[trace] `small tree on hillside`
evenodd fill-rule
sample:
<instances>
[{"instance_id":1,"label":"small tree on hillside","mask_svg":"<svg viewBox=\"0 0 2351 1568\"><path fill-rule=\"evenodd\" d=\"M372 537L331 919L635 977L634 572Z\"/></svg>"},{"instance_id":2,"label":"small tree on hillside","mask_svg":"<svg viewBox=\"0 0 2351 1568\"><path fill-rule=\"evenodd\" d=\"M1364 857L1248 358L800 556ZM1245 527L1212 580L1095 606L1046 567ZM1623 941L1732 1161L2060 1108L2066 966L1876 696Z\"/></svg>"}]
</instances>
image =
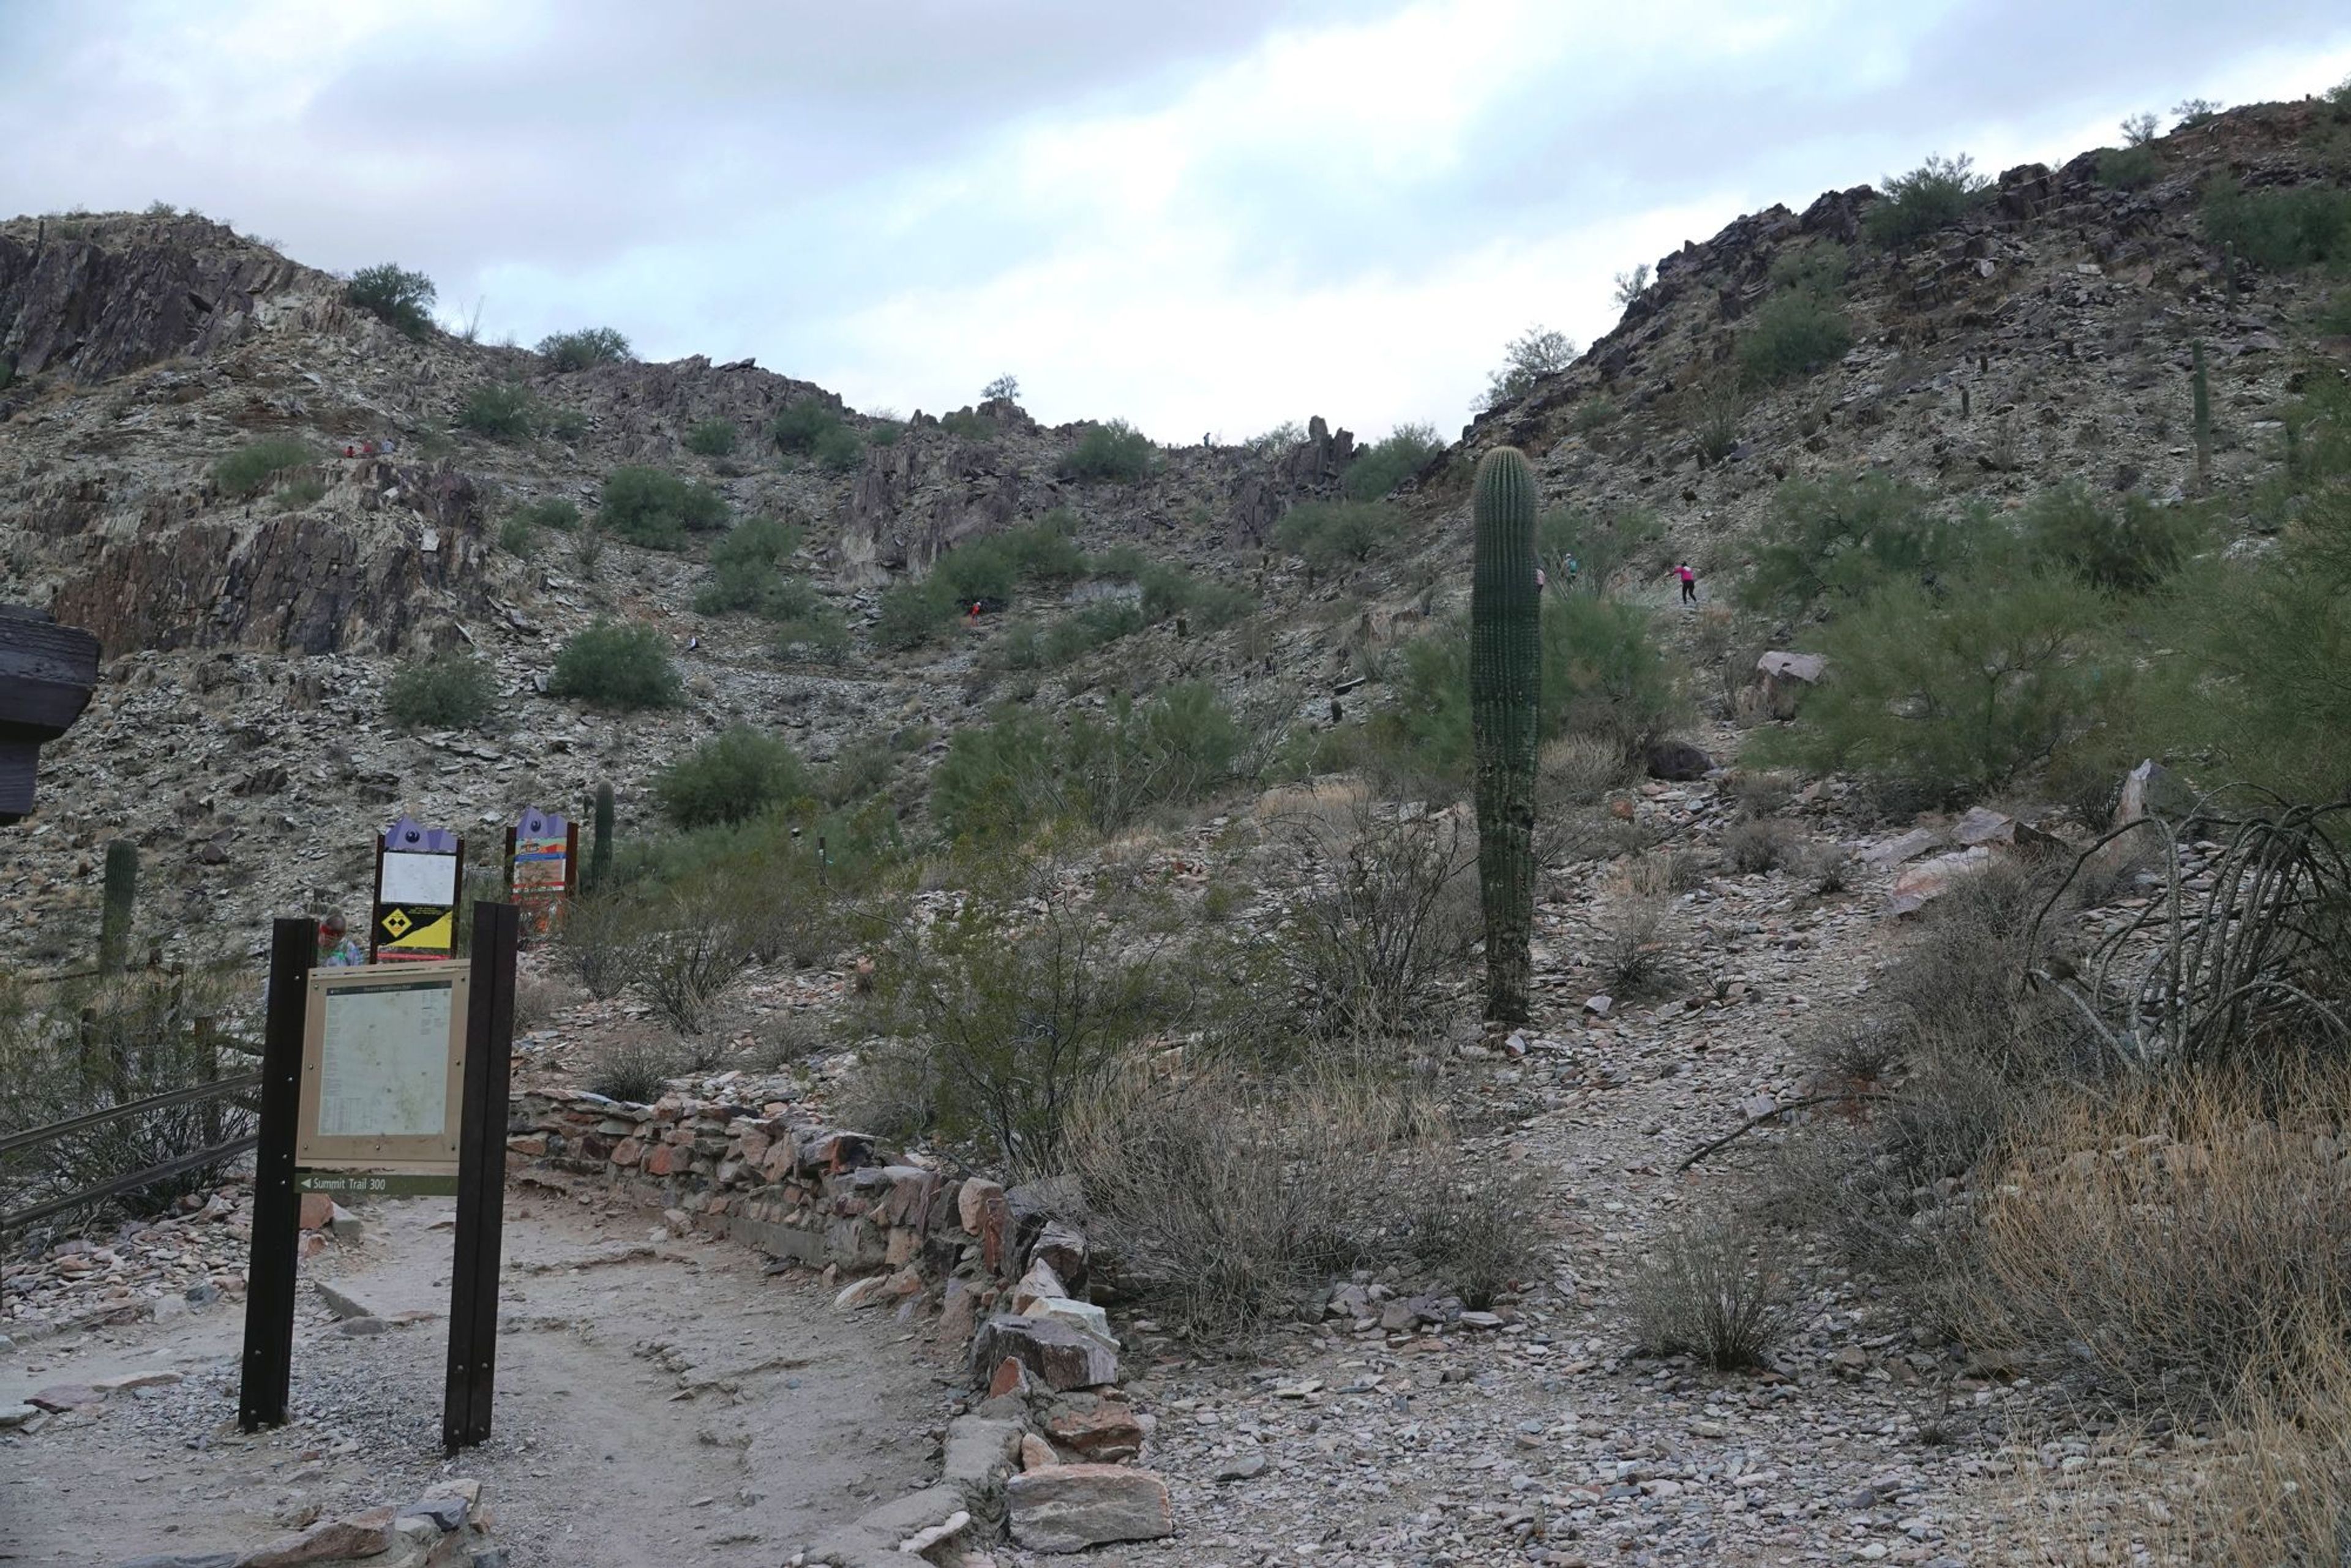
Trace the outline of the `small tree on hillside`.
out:
<instances>
[{"instance_id":1,"label":"small tree on hillside","mask_svg":"<svg viewBox=\"0 0 2351 1568\"><path fill-rule=\"evenodd\" d=\"M1522 399L1542 377L1564 371L1574 361L1577 345L1563 333L1537 325L1506 345L1504 366L1490 374L1489 382L1478 408L1488 413Z\"/></svg>"},{"instance_id":2,"label":"small tree on hillside","mask_svg":"<svg viewBox=\"0 0 2351 1568\"><path fill-rule=\"evenodd\" d=\"M428 308L436 298L436 287L426 275L386 263L355 272L346 287L345 297L350 303L378 317L411 339L423 340L430 325Z\"/></svg>"}]
</instances>

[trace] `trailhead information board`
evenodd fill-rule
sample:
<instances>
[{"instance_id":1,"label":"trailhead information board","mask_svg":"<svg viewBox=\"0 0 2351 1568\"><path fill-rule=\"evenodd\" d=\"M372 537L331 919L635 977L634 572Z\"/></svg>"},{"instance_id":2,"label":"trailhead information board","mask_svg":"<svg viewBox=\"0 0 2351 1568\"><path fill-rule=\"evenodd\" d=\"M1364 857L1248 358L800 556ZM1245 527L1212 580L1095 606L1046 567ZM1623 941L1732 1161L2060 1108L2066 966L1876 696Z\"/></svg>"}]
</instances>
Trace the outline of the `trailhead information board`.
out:
<instances>
[{"instance_id":1,"label":"trailhead information board","mask_svg":"<svg viewBox=\"0 0 2351 1568\"><path fill-rule=\"evenodd\" d=\"M403 980L341 988L327 993L321 1044L319 1134L323 1137L428 1137L447 1131L446 1087L453 989L446 980Z\"/></svg>"}]
</instances>

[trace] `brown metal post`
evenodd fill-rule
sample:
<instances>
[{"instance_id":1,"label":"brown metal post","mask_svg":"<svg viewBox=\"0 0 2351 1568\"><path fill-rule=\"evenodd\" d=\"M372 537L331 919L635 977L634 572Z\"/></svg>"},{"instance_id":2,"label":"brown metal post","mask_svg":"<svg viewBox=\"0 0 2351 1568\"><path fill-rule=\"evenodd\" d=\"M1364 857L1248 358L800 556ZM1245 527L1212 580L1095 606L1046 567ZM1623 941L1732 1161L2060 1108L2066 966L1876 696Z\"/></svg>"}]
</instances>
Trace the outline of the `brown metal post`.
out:
<instances>
[{"instance_id":1,"label":"brown metal post","mask_svg":"<svg viewBox=\"0 0 2351 1568\"><path fill-rule=\"evenodd\" d=\"M247 1433L287 1419L299 1214L295 1181L295 1147L308 976L316 953L316 927L308 917L292 917L274 921L266 1007L239 1410L239 1427Z\"/></svg>"},{"instance_id":2,"label":"brown metal post","mask_svg":"<svg viewBox=\"0 0 2351 1568\"><path fill-rule=\"evenodd\" d=\"M450 1451L486 1441L491 1432L516 960L520 912L514 904L482 901L473 905L469 1009L459 1151L458 1190L443 1432L444 1447Z\"/></svg>"}]
</instances>

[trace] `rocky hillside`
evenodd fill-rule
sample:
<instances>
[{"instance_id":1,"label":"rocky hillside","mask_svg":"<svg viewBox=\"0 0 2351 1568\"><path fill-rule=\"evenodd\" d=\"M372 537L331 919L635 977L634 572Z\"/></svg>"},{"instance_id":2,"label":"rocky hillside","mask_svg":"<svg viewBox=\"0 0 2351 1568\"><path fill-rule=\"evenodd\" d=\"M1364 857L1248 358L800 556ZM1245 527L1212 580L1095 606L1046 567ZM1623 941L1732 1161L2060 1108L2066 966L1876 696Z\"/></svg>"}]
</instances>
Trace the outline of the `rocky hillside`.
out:
<instances>
[{"instance_id":1,"label":"rocky hillside","mask_svg":"<svg viewBox=\"0 0 2351 1568\"><path fill-rule=\"evenodd\" d=\"M735 721L784 729L818 762L856 737L911 737L895 796L912 812L937 739L1005 696L1082 704L1188 674L1321 722L1343 648L1467 597L1459 545L1469 462L1501 442L1535 456L1549 502L1612 516L1640 508L1665 526L1650 570L1687 553L1709 581L1740 567L1743 539L1784 477L1867 465L1997 509L2063 477L2163 497L2188 486L2190 344L2210 356L2222 480L2268 461L2262 435L2295 374L2315 285L2239 266L2229 279L2199 221L2199 193L2224 170L2252 187L2343 180L2351 128L2314 102L2237 110L2153 143L2144 183L2101 180L2101 154L2008 171L1968 214L1891 250L1860 235L1877 195L1865 186L1750 215L1666 258L1616 329L1515 404L1489 412L1400 494L1399 538L1359 572L1317 576L1268 546L1274 524L1300 498L1334 495L1354 442L1322 424L1288 447L1160 448L1155 473L1134 485L1067 478L1061 465L1084 427L1043 428L1008 402L886 423L751 362L619 363L562 372L538 354L429 331L415 340L346 301L342 283L197 216L100 215L0 222L0 598L45 605L105 640L107 681L79 728L47 759L42 813L13 837L0 893L23 915L0 940L13 956L66 959L84 942L101 843L126 831L146 849L143 919L157 937L246 941L266 911L358 900L370 829L401 810L485 832L527 802L575 808L598 779L620 785L624 830L650 825L642 784L664 758ZM879 591L929 570L944 550L1059 508L1073 513L1088 549L1127 544L1247 589L1262 613L1214 635L1157 624L1040 684L977 657L991 624L904 655L872 645ZM770 515L804 530L799 561L856 634L839 664L781 660L765 625L694 611L705 551L503 549L499 524L518 505L561 497L592 516L610 472L648 464L715 486L735 520ZM651 622L682 651L690 699L682 709L613 718L539 691L562 639L601 617ZM383 720L381 690L396 660L460 645L490 660L505 690L493 733L401 733ZM1794 278L1836 299L1851 346L1817 373L1740 379L1744 340ZM826 405L867 440L838 465L779 455L759 434L787 406ZM313 458L243 496L218 476L222 458L273 435L301 439ZM507 382L523 387L535 433L496 441L465 426L468 399ZM689 451L689 432L716 421L743 432L731 453Z\"/></svg>"}]
</instances>

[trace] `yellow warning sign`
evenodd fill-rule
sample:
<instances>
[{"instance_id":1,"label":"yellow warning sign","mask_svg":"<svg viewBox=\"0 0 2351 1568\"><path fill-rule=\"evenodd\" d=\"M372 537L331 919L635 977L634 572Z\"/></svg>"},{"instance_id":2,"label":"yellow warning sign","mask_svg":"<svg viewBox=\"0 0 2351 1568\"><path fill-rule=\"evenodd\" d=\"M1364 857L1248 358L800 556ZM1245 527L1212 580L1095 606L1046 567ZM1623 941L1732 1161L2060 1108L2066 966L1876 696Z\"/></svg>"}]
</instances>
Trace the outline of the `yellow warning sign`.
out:
<instances>
[{"instance_id":1,"label":"yellow warning sign","mask_svg":"<svg viewBox=\"0 0 2351 1568\"><path fill-rule=\"evenodd\" d=\"M379 959L444 959L453 953L455 943L455 907L392 904L379 906L377 943Z\"/></svg>"}]
</instances>

